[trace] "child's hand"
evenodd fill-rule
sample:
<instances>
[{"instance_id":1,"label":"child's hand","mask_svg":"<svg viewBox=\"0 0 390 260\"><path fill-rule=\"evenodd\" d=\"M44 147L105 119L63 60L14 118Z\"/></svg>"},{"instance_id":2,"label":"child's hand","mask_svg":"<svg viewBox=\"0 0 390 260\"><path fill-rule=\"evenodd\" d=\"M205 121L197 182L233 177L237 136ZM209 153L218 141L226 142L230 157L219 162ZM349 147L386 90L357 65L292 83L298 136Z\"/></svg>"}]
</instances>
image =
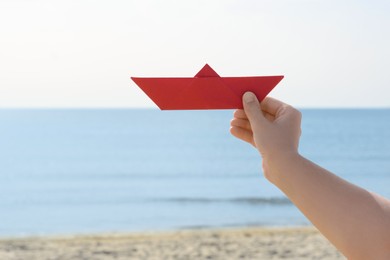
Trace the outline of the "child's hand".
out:
<instances>
[{"instance_id":1,"label":"child's hand","mask_svg":"<svg viewBox=\"0 0 390 260\"><path fill-rule=\"evenodd\" d=\"M298 147L301 130L300 126L301 122L301 113L292 107L275 99L267 97L260 104L253 93L248 92L243 95L243 102L244 110L235 110L234 117L231 122L231 127L230 131L234 136L251 144L258 149L262 157L265 162L271 161L276 161L292 154L298 154Z\"/></svg>"},{"instance_id":2,"label":"child's hand","mask_svg":"<svg viewBox=\"0 0 390 260\"><path fill-rule=\"evenodd\" d=\"M265 98L260 105L254 93L246 92L243 97L244 110L238 110L234 112L234 117L231 123L231 133L238 138L250 143L258 149L263 159L263 166L265 177L279 188L303 213L347 258L356 259L390 259L390 200L373 193L367 191L344 180L304 158L298 152L298 146L301 131L300 127L301 119L301 113L292 107L272 98Z\"/></svg>"}]
</instances>

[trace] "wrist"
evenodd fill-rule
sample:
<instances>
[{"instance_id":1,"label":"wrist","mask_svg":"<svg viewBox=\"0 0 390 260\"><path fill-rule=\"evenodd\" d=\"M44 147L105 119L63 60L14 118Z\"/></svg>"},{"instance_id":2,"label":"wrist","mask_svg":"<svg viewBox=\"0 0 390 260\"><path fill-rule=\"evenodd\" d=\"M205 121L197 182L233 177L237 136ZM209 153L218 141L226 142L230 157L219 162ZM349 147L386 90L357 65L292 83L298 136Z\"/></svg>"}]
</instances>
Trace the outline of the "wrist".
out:
<instances>
[{"instance_id":1,"label":"wrist","mask_svg":"<svg viewBox=\"0 0 390 260\"><path fill-rule=\"evenodd\" d=\"M263 156L263 168L264 174L267 180L276 185L285 178L291 169L294 164L300 161L303 157L296 151L290 151L267 156Z\"/></svg>"}]
</instances>

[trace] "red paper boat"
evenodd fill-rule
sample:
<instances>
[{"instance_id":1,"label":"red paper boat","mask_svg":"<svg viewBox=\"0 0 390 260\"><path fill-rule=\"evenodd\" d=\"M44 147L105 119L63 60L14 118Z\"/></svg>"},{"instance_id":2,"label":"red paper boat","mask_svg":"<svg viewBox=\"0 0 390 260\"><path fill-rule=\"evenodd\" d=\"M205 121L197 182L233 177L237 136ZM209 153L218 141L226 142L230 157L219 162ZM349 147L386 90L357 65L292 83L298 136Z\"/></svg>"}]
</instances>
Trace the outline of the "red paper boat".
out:
<instances>
[{"instance_id":1,"label":"red paper boat","mask_svg":"<svg viewBox=\"0 0 390 260\"><path fill-rule=\"evenodd\" d=\"M130 77L157 105L162 110L183 110L206 109L242 109L242 96L245 92L250 91L254 93L261 102L268 94L283 78L283 76L265 76L243 77L221 77L207 64L192 78L148 78Z\"/></svg>"}]
</instances>

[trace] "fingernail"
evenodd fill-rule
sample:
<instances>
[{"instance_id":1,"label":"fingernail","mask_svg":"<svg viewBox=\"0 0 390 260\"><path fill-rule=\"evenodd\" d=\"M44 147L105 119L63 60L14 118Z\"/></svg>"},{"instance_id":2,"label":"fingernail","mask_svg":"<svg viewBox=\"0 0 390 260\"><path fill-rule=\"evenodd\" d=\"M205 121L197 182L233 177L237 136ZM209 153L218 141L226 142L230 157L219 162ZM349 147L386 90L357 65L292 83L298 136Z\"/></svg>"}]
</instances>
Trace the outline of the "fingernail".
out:
<instances>
[{"instance_id":1,"label":"fingernail","mask_svg":"<svg viewBox=\"0 0 390 260\"><path fill-rule=\"evenodd\" d=\"M256 100L256 96L251 92L246 92L243 97L244 98L244 102L246 103L250 103L255 101Z\"/></svg>"}]
</instances>

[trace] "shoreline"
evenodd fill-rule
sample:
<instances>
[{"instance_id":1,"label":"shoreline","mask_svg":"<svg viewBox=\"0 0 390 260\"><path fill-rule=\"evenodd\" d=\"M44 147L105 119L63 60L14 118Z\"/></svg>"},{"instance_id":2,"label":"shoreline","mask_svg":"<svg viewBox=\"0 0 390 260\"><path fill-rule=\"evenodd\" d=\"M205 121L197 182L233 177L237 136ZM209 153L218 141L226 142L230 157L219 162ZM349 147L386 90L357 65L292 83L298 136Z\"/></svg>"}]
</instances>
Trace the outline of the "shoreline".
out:
<instances>
[{"instance_id":1,"label":"shoreline","mask_svg":"<svg viewBox=\"0 0 390 260\"><path fill-rule=\"evenodd\" d=\"M12 238L6 237L0 237L0 259L97 259L232 259L280 259L284 258L293 259L345 259L316 229L310 226L301 227L256 227L234 228L192 229L169 231L158 231L115 233L107 233L54 236L56 235L21 237Z\"/></svg>"},{"instance_id":2,"label":"shoreline","mask_svg":"<svg viewBox=\"0 0 390 260\"><path fill-rule=\"evenodd\" d=\"M275 230L306 229L310 230L315 229L313 225L309 224L289 225L264 225L260 224L258 225L255 224L251 225L232 225L210 226L205 225L199 226L189 226L170 228L164 228L151 230L151 229L134 230L116 231L97 231L85 232L53 233L23 234L11 235L7 234L1 235L0 233L0 241L6 240L29 239L48 239L67 238L82 237L119 236L133 236L149 234L154 235L175 233L175 234L183 232L212 231L226 231L249 230Z\"/></svg>"}]
</instances>

